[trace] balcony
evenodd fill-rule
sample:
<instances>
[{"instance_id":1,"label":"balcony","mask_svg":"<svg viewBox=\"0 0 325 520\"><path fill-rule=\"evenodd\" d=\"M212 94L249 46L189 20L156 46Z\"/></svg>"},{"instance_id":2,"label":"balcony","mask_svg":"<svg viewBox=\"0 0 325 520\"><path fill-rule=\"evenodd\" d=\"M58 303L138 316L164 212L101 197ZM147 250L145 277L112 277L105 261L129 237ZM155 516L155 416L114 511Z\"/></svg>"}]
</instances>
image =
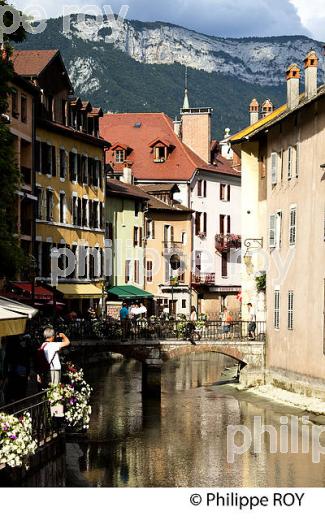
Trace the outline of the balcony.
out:
<instances>
[{"instance_id":1,"label":"balcony","mask_svg":"<svg viewBox=\"0 0 325 520\"><path fill-rule=\"evenodd\" d=\"M24 185L31 186L32 182L32 173L31 168L21 166L20 170L21 170L22 181Z\"/></svg>"},{"instance_id":2,"label":"balcony","mask_svg":"<svg viewBox=\"0 0 325 520\"><path fill-rule=\"evenodd\" d=\"M192 273L192 284L195 285L207 285L211 286L215 285L215 273Z\"/></svg>"},{"instance_id":3,"label":"balcony","mask_svg":"<svg viewBox=\"0 0 325 520\"><path fill-rule=\"evenodd\" d=\"M215 244L216 250L220 253L224 253L228 252L232 249L240 249L241 245L241 237L240 235L230 234L217 234L215 240Z\"/></svg>"},{"instance_id":4,"label":"balcony","mask_svg":"<svg viewBox=\"0 0 325 520\"><path fill-rule=\"evenodd\" d=\"M184 244L181 242L167 241L163 241L163 254L182 254L183 252Z\"/></svg>"}]
</instances>

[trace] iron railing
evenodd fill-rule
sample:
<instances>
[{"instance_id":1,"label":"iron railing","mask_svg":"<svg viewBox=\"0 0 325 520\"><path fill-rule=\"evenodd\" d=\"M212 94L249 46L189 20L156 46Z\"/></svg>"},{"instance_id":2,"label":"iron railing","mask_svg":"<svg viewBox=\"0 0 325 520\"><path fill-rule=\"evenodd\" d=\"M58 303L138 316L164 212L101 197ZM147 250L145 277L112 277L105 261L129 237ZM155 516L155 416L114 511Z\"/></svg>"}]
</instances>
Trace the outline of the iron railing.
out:
<instances>
[{"instance_id":1,"label":"iron railing","mask_svg":"<svg viewBox=\"0 0 325 520\"><path fill-rule=\"evenodd\" d=\"M50 404L47 395L47 391L45 391L4 406L0 408L0 412L19 417L26 413L30 415L32 423L32 434L33 440L35 440L38 448L49 442L58 436L60 429L58 422L52 419L51 415Z\"/></svg>"},{"instance_id":2,"label":"iron railing","mask_svg":"<svg viewBox=\"0 0 325 520\"><path fill-rule=\"evenodd\" d=\"M220 341L247 341L248 339L265 340L266 326L265 322L256 321L254 327L249 321L236 321L226 322L219 320L205 320L194 322L184 319L161 319L156 317L152 317L147 319L132 319L128 320L122 324L119 320L110 319L78 320L70 322L59 321L55 323L51 322L40 324L32 331L33 338L39 343L43 342L42 336L44 328L49 325L54 326L57 333L63 332L68 336L71 341L79 342L128 339L132 340L147 339L170 340L168 339L179 340L187 339L189 329L194 329L201 340Z\"/></svg>"}]
</instances>

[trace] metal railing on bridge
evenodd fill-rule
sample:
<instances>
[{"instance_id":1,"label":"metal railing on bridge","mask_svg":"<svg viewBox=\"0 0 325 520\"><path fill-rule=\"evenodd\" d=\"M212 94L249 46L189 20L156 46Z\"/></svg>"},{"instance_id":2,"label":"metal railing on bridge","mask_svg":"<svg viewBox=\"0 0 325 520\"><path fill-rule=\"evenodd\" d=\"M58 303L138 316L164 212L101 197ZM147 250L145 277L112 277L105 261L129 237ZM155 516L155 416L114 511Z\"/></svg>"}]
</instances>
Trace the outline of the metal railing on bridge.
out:
<instances>
[{"instance_id":1,"label":"metal railing on bridge","mask_svg":"<svg viewBox=\"0 0 325 520\"><path fill-rule=\"evenodd\" d=\"M39 323L32 332L34 339L40 343L43 341L42 334L45 327L49 324L53 325L57 333L64 332L73 342L80 342L124 339L135 340L143 339L150 340L185 340L194 333L197 339L214 341L241 341L254 340L265 341L266 322L257 322L253 323L246 321L238 321L226 322L218 320L208 320L193 322L183 319L162 319L155 317L146 319L134 319L127 320L122 324L119 320L109 319L101 319L65 321Z\"/></svg>"}]
</instances>

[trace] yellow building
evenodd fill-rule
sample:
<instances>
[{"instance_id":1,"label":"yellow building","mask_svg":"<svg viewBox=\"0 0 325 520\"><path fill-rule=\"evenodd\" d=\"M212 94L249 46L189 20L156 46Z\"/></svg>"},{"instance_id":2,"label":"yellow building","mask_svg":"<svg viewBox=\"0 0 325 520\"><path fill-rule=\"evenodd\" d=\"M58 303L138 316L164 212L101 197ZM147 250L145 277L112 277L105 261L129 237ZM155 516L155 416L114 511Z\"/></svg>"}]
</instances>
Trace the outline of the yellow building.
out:
<instances>
[{"instance_id":1,"label":"yellow building","mask_svg":"<svg viewBox=\"0 0 325 520\"><path fill-rule=\"evenodd\" d=\"M21 247L26 257L29 258L34 254L35 230L34 222L35 218L34 212L35 200L35 174L33 162L33 150L35 139L34 112L35 104L39 94L39 89L23 78L14 73L12 81L9 85L11 89L8 101L7 121L13 138L13 144L17 166L21 174L21 183L17 191L17 203L16 207L17 219L17 234L19 238ZM24 272L19 274L23 276Z\"/></svg>"},{"instance_id":2,"label":"yellow building","mask_svg":"<svg viewBox=\"0 0 325 520\"><path fill-rule=\"evenodd\" d=\"M105 201L104 184L104 153L110 144L99 136L99 119L102 115L101 108L93 108L88 101L84 102L73 96L73 89L59 51L53 50L47 51L14 51L13 60L16 73L32 82L41 89L41 99L36 109L36 130L35 159L37 208L36 233L36 252L38 267L38 280L54 284L53 271L56 261L51 264L54 249L68 249L74 254L67 257L62 255L57 263L61 270L59 272L58 297L62 296L70 309L84 311L91 305L97 305L102 295L104 276L103 270L104 230L103 218Z\"/></svg>"}]
</instances>

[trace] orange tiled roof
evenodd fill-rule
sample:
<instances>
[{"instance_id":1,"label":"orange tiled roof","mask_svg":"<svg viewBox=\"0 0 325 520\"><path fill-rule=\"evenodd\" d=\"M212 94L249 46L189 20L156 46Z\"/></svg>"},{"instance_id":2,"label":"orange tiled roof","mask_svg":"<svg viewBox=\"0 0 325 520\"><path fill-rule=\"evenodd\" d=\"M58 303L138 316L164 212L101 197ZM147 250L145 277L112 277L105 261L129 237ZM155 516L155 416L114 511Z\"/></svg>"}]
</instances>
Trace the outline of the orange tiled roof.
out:
<instances>
[{"instance_id":1,"label":"orange tiled roof","mask_svg":"<svg viewBox=\"0 0 325 520\"><path fill-rule=\"evenodd\" d=\"M100 123L100 131L102 136L109 141L126 143L131 150L127 158L128 162L132 163L132 172L137 181L153 180L158 181L189 181L198 168L209 172L237 176L241 175L231 167L229 161L220 156L217 157L217 164L213 165L206 163L184 144L175 134L172 120L163 113L121 113L119 114L105 114ZM150 143L159 137L174 147L166 162L158 163L154 162ZM106 161L112 164L114 171L122 171L124 165L114 164L114 159L111 149L107 154Z\"/></svg>"}]
</instances>

